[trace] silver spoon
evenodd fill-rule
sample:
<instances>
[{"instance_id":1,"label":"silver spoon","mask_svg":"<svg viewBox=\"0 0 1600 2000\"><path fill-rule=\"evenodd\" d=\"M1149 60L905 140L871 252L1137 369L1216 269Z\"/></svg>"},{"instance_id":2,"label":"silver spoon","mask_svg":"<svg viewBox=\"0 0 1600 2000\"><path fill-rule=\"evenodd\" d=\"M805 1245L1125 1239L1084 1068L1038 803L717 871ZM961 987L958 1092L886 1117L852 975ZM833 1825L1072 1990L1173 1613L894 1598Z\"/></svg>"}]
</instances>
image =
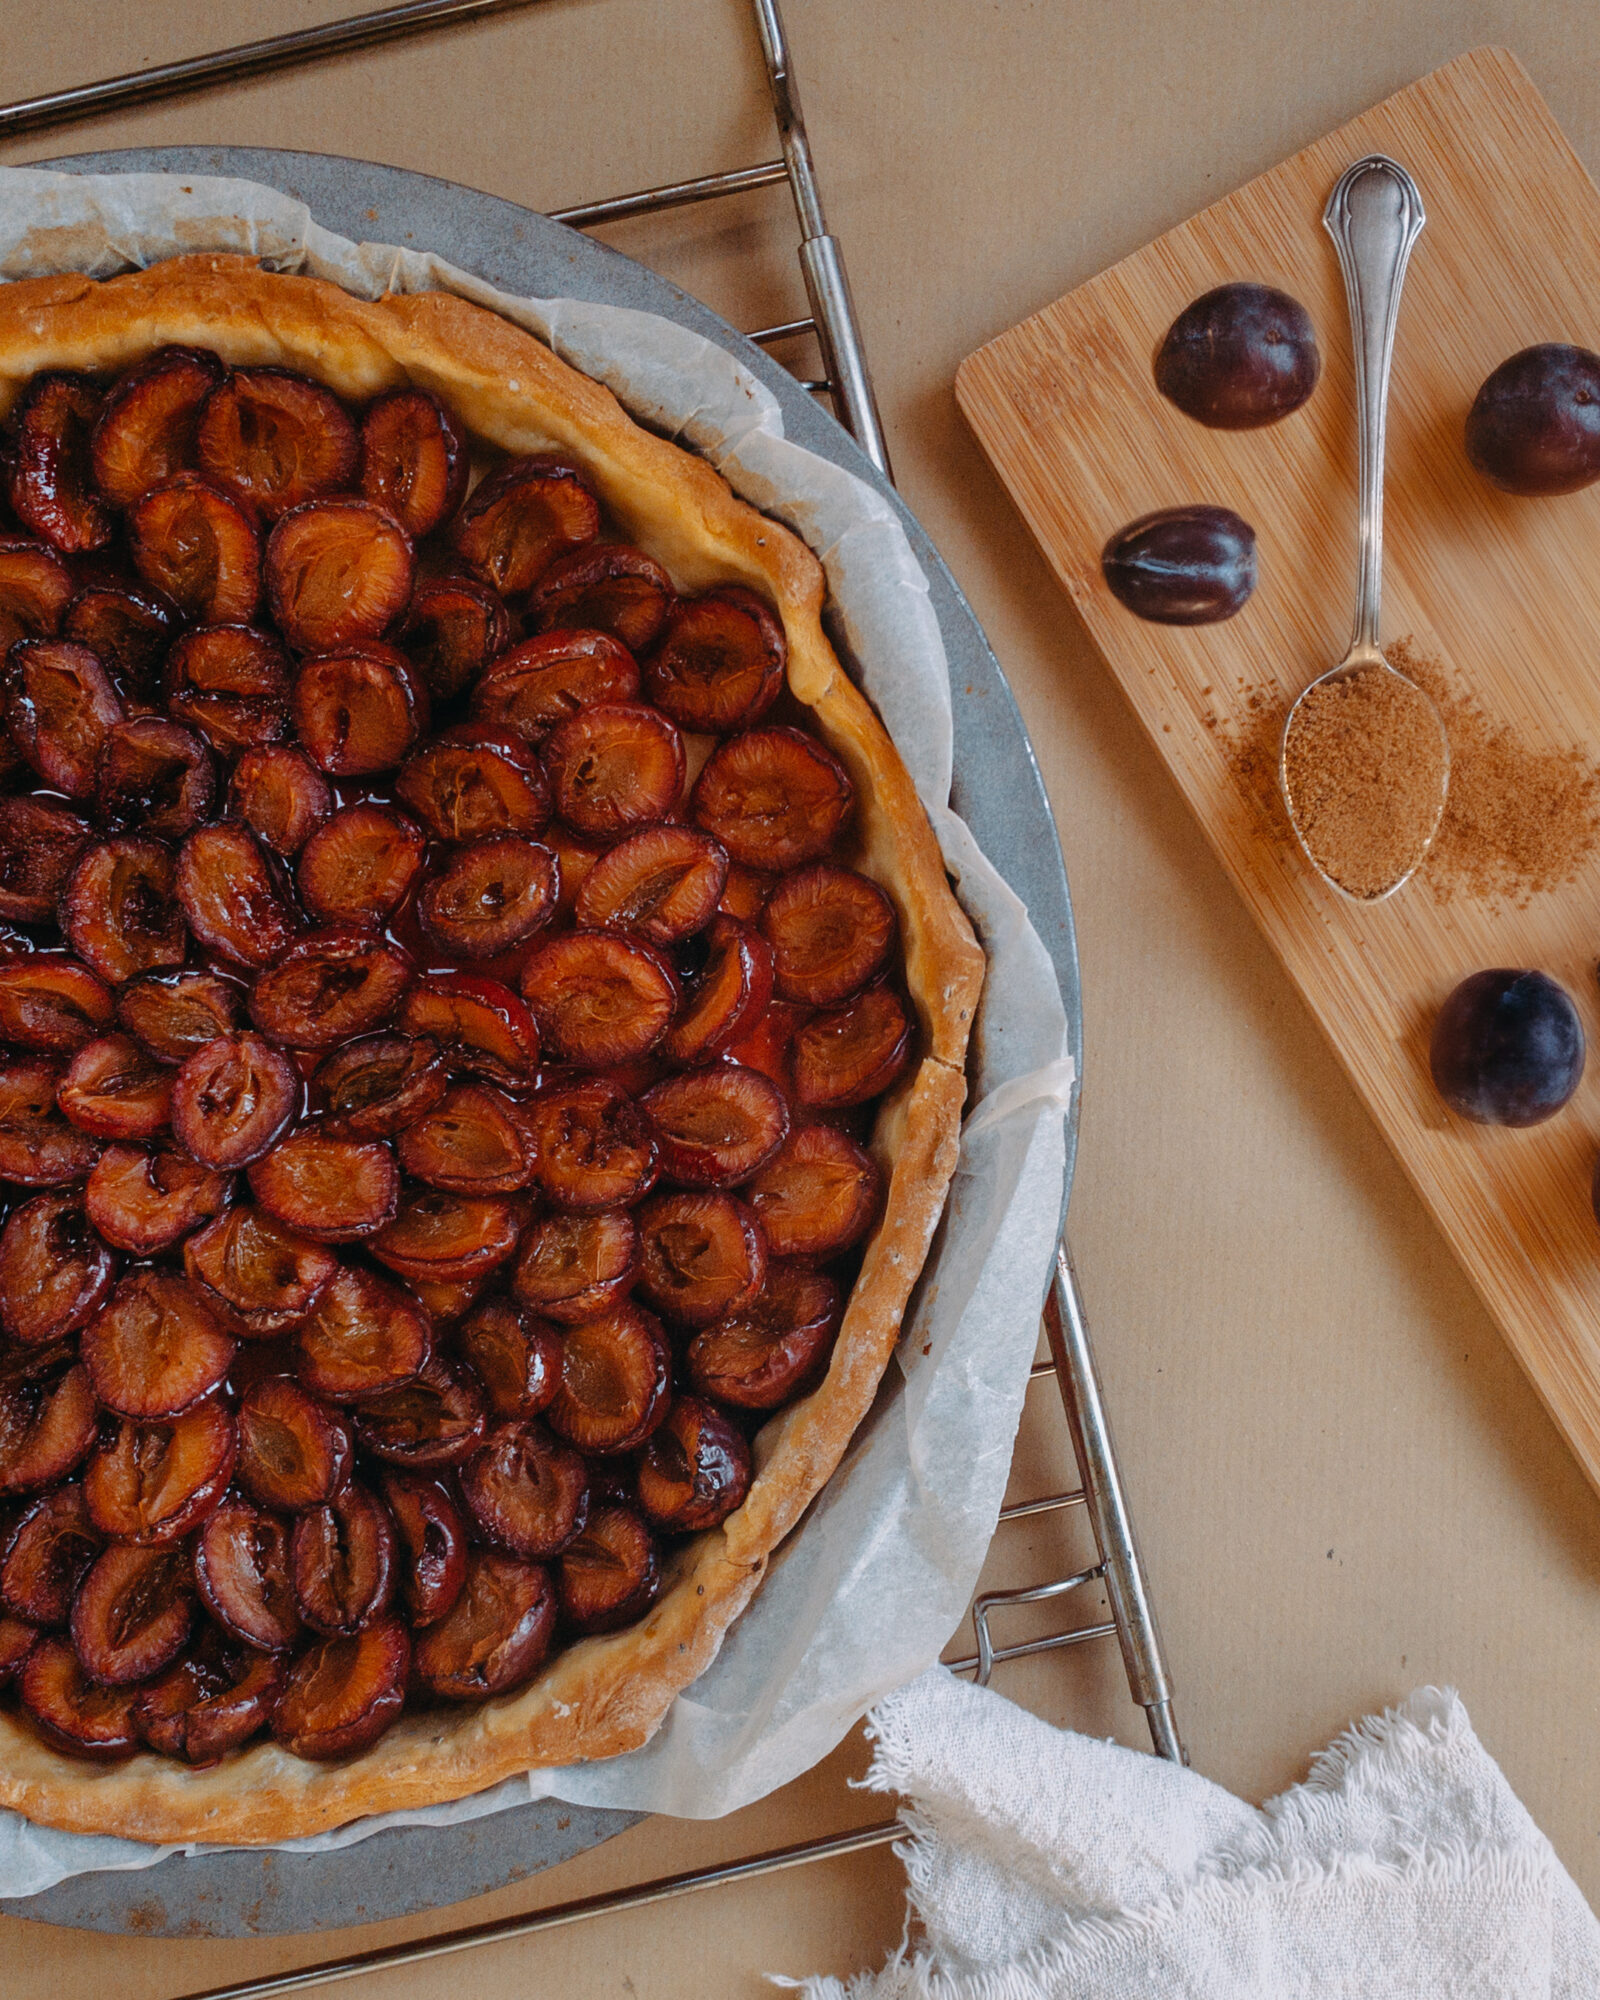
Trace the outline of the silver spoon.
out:
<instances>
[{"instance_id":1,"label":"silver spoon","mask_svg":"<svg viewBox=\"0 0 1600 2000\"><path fill-rule=\"evenodd\" d=\"M1279 757L1280 785L1295 833L1313 866L1340 892L1363 904L1381 900L1402 887L1425 858L1443 816L1449 781L1449 745L1442 720L1428 694L1386 660L1379 646L1382 563L1382 508L1387 400L1398 307L1410 252L1426 221L1419 190L1405 169L1387 156L1373 155L1352 164L1331 191L1323 222L1333 240L1343 273L1353 335L1358 443L1359 521L1358 575L1352 644L1343 660L1304 689L1286 719ZM1437 728L1441 753L1436 800L1426 833L1401 870L1384 885L1358 893L1336 878L1309 841L1290 778L1289 745L1298 725L1305 726L1305 704L1317 690L1373 672L1387 673L1410 690Z\"/></svg>"}]
</instances>

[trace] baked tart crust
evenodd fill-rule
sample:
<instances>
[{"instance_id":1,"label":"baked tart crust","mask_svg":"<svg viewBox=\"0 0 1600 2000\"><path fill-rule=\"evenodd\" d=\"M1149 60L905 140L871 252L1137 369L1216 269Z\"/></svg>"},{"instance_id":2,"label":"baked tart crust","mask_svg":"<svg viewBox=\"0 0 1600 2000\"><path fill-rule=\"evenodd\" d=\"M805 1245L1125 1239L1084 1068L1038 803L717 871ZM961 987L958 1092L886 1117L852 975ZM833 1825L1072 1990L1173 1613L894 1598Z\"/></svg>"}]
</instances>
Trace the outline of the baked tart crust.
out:
<instances>
[{"instance_id":1,"label":"baked tart crust","mask_svg":"<svg viewBox=\"0 0 1600 2000\"><path fill-rule=\"evenodd\" d=\"M100 1767L52 1751L13 1716L0 1715L0 1803L48 1826L155 1842L273 1843L316 1833L359 1817L453 1800L530 1769L615 1756L645 1744L678 1693L710 1664L729 1625L755 1593L768 1559L831 1475L873 1399L936 1227L957 1157L967 1043L985 960L949 887L938 847L907 772L876 714L843 670L822 630L823 570L798 538L739 499L708 463L638 426L608 390L567 366L534 337L491 312L440 292L361 301L320 280L264 272L249 258L188 256L105 281L70 274L0 286L0 415L41 369L117 371L166 343L210 347L232 366L290 366L357 400L410 384L435 392L480 442L512 454L556 450L580 463L612 518L688 592L737 581L771 599L787 632L789 688L856 783L853 866L880 882L899 913L907 985L920 1028L920 1059L879 1108L871 1144L889 1179L884 1217L868 1244L824 1381L765 1425L755 1447L757 1475L745 1502L722 1525L677 1550L655 1608L635 1627L568 1646L524 1689L461 1711L405 1713L371 1749L343 1763L306 1762L266 1739L201 1770L149 1753Z\"/></svg>"}]
</instances>

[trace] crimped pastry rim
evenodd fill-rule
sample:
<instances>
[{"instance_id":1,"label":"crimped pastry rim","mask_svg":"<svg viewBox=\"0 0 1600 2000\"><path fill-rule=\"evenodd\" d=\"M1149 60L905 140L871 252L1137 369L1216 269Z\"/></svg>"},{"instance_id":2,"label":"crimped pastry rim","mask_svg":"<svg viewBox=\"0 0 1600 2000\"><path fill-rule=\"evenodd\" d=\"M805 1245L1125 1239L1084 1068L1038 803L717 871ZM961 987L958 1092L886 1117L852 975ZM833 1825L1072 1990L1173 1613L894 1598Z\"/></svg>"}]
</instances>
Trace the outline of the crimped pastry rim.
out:
<instances>
[{"instance_id":1,"label":"crimped pastry rim","mask_svg":"<svg viewBox=\"0 0 1600 2000\"><path fill-rule=\"evenodd\" d=\"M635 1628L569 1646L526 1688L470 1708L405 1714L372 1749L342 1763L308 1763L266 1739L199 1771L149 1752L103 1767L52 1751L14 1716L0 1714L0 1803L43 1825L152 1842L282 1843L370 1815L451 1801L527 1770L620 1755L648 1741L678 1693L713 1660L728 1627L754 1593L769 1557L832 1473L873 1398L940 1215L957 1156L966 1046L985 966L905 767L872 709L842 669L820 626L824 581L818 561L790 531L749 507L706 462L636 425L609 391L563 363L535 337L485 309L440 292L360 300L321 280L268 273L248 258L203 254L101 281L74 274L0 285L0 415L43 368L119 371L164 343L211 347L231 364L292 366L359 400L408 383L435 391L478 438L509 452L557 450L580 462L623 532L663 562L681 591L745 582L775 602L789 639L789 688L856 781L858 865L895 901L923 1056L880 1109L872 1147L889 1173L885 1214L867 1247L825 1381L761 1430L752 1492L734 1516L676 1551L658 1604Z\"/></svg>"}]
</instances>

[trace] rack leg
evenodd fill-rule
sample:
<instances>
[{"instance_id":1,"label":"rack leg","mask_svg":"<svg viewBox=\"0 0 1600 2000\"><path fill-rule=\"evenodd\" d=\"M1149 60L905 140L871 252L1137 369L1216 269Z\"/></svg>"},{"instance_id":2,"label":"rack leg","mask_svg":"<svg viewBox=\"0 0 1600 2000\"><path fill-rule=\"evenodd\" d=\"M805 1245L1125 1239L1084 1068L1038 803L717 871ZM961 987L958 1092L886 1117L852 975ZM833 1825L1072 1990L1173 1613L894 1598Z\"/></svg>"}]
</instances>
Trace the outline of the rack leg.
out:
<instances>
[{"instance_id":1,"label":"rack leg","mask_svg":"<svg viewBox=\"0 0 1600 2000\"><path fill-rule=\"evenodd\" d=\"M1189 1762L1173 1716L1171 1681L1128 1507L1098 1379L1085 1311L1065 1237L1057 1248L1056 1268L1044 1312L1045 1326L1088 1502L1088 1507L1133 1697L1145 1710L1155 1751L1174 1762Z\"/></svg>"}]
</instances>

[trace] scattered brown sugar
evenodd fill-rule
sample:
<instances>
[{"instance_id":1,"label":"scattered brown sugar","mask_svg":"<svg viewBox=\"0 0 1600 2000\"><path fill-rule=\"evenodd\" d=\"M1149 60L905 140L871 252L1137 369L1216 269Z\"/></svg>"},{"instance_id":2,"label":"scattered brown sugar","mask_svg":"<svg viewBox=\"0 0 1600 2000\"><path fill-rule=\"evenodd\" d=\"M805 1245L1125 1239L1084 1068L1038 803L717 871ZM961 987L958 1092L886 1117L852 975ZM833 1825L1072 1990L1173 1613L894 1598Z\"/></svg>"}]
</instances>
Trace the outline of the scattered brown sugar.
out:
<instances>
[{"instance_id":1,"label":"scattered brown sugar","mask_svg":"<svg viewBox=\"0 0 1600 2000\"><path fill-rule=\"evenodd\" d=\"M1365 900L1385 895L1419 863L1436 828L1445 781L1445 752L1433 704L1415 685L1375 664L1311 689L1300 702L1283 747L1284 776L1303 843L1326 875L1353 896Z\"/></svg>"},{"instance_id":2,"label":"scattered brown sugar","mask_svg":"<svg viewBox=\"0 0 1600 2000\"><path fill-rule=\"evenodd\" d=\"M1387 658L1431 696L1444 721L1451 746L1451 779L1443 822L1417 878L1441 904L1460 896L1523 907L1533 897L1573 881L1600 847L1600 771L1583 745L1551 747L1532 744L1507 724L1492 719L1439 662L1404 640L1387 647ZM1278 755L1284 708L1277 686L1261 686L1241 690L1242 719L1234 724L1212 716L1206 722L1220 739L1236 782L1281 838L1292 838L1278 786Z\"/></svg>"}]
</instances>

